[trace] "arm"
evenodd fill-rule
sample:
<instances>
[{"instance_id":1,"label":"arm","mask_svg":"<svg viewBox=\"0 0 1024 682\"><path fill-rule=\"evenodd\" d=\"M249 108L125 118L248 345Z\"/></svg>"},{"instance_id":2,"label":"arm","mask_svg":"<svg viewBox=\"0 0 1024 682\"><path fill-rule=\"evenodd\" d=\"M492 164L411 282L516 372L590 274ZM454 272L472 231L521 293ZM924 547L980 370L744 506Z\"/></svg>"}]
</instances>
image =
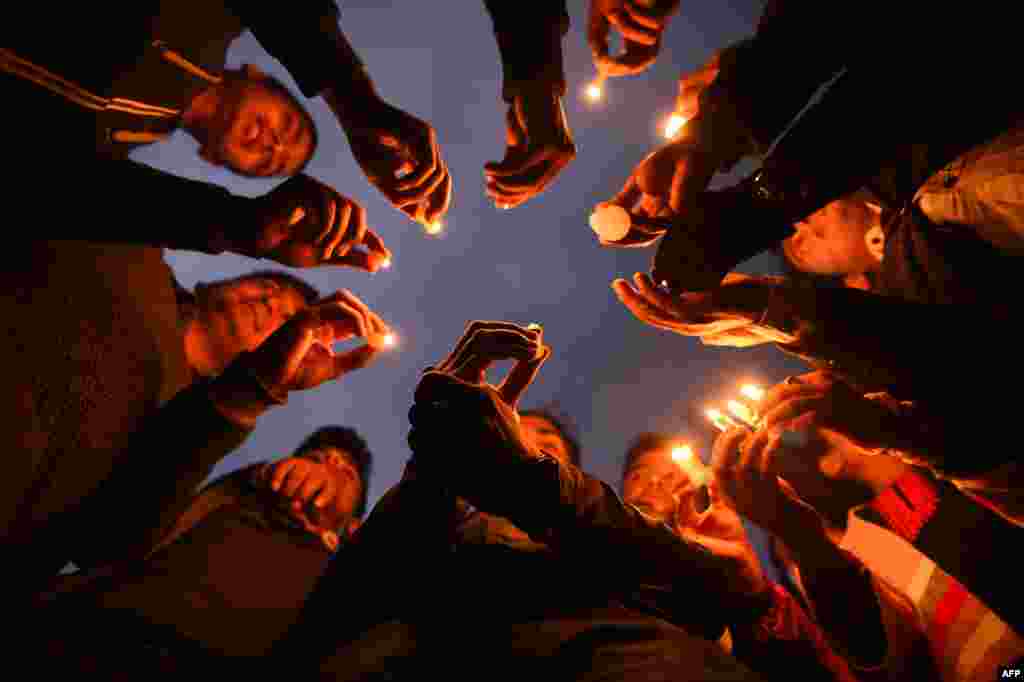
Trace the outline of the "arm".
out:
<instances>
[{"instance_id":1,"label":"arm","mask_svg":"<svg viewBox=\"0 0 1024 682\"><path fill-rule=\"evenodd\" d=\"M219 186L176 176L133 161L97 161L68 169L94 181L65 183L61 185L59 200L63 205L74 208L75 213L93 217L88 220L67 219L48 221L45 230L26 230L27 234L43 239L60 240L66 239L136 244L159 247L192 250L216 254L229 248L222 235L227 228L242 221L250 200L232 194Z\"/></svg>"},{"instance_id":2,"label":"arm","mask_svg":"<svg viewBox=\"0 0 1024 682\"><path fill-rule=\"evenodd\" d=\"M1008 577L1002 559L1008 547L1013 547L1019 530L988 509L977 504L948 484L936 482L916 472L909 472L874 500L869 507L881 516L886 527L906 540L944 571L954 578L1018 632L1024 627L1024 605L1020 591ZM966 538L970 544L962 545L960 540Z\"/></svg>"},{"instance_id":3,"label":"arm","mask_svg":"<svg viewBox=\"0 0 1024 682\"><path fill-rule=\"evenodd\" d=\"M113 473L89 497L75 516L85 516L93 528L102 528L104 532L90 534L86 542L74 548L73 562L83 568L145 556L170 528L186 508L198 487L222 459L241 445L251 432L251 425L228 418L216 404L217 383L201 381L180 392L144 423L134 436Z\"/></svg>"},{"instance_id":4,"label":"arm","mask_svg":"<svg viewBox=\"0 0 1024 682\"><path fill-rule=\"evenodd\" d=\"M565 0L542 0L530 3L519 3L506 0L484 0L486 8L492 19L503 70L503 99L510 104L520 91L531 83L539 81L550 84L558 96L564 96L566 89L561 41L568 32L570 20Z\"/></svg>"},{"instance_id":5,"label":"arm","mask_svg":"<svg viewBox=\"0 0 1024 682\"><path fill-rule=\"evenodd\" d=\"M759 620L731 626L734 657L772 679L777 676L788 679L817 680L824 682L852 682L856 680L847 662L832 649L819 628L785 589L774 583L770 586L771 609Z\"/></svg>"}]
</instances>

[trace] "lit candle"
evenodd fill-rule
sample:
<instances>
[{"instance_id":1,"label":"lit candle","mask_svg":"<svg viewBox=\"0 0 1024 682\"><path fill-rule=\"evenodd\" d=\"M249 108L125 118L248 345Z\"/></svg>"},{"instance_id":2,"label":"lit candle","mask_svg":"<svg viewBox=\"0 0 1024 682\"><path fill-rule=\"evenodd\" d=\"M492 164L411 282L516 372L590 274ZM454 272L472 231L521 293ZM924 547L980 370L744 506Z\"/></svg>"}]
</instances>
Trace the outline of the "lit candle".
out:
<instances>
[{"instance_id":1,"label":"lit candle","mask_svg":"<svg viewBox=\"0 0 1024 682\"><path fill-rule=\"evenodd\" d=\"M741 402L734 400L727 401L727 407L730 413L746 425L752 428L757 428L758 417L751 409Z\"/></svg>"},{"instance_id":2,"label":"lit candle","mask_svg":"<svg viewBox=\"0 0 1024 682\"><path fill-rule=\"evenodd\" d=\"M708 409L705 414L714 425L718 429L723 432L740 425L734 420L717 409Z\"/></svg>"},{"instance_id":3,"label":"lit candle","mask_svg":"<svg viewBox=\"0 0 1024 682\"><path fill-rule=\"evenodd\" d=\"M664 130L664 135L666 139L671 139L675 137L687 122L686 118L678 114L671 114L666 122Z\"/></svg>"},{"instance_id":4,"label":"lit candle","mask_svg":"<svg viewBox=\"0 0 1024 682\"><path fill-rule=\"evenodd\" d=\"M672 459L678 463L683 464L690 463L694 455L691 447L687 445L673 448L671 452Z\"/></svg>"},{"instance_id":5,"label":"lit candle","mask_svg":"<svg viewBox=\"0 0 1024 682\"><path fill-rule=\"evenodd\" d=\"M379 333L371 334L366 338L369 345L377 349L388 349L394 347L397 341L397 338L393 332L386 332L384 333Z\"/></svg>"},{"instance_id":6,"label":"lit candle","mask_svg":"<svg viewBox=\"0 0 1024 682\"><path fill-rule=\"evenodd\" d=\"M380 269L389 269L392 264L390 257L386 257L380 261Z\"/></svg>"},{"instance_id":7,"label":"lit candle","mask_svg":"<svg viewBox=\"0 0 1024 682\"><path fill-rule=\"evenodd\" d=\"M436 236L442 233L444 229L443 221L436 220L431 222L424 225L424 229L427 235Z\"/></svg>"},{"instance_id":8,"label":"lit candle","mask_svg":"<svg viewBox=\"0 0 1024 682\"><path fill-rule=\"evenodd\" d=\"M741 389L741 394L754 402L758 402L763 398L765 391L759 386L752 384L746 384Z\"/></svg>"}]
</instances>

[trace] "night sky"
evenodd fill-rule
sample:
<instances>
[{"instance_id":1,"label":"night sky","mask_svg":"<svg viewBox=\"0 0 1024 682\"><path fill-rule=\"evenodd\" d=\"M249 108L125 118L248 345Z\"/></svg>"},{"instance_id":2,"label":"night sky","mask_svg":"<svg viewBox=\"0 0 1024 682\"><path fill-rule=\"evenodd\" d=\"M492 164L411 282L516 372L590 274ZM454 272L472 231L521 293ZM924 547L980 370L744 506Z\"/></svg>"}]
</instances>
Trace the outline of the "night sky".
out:
<instances>
[{"instance_id":1,"label":"night sky","mask_svg":"<svg viewBox=\"0 0 1024 682\"><path fill-rule=\"evenodd\" d=\"M355 427L368 441L377 461L369 496L372 503L399 478L409 452L405 441L412 394L421 370L445 357L471 318L543 323L545 340L555 352L522 402L523 408L554 401L574 420L583 446L585 470L617 485L627 443L641 430L668 430L689 438L702 458L709 454L711 434L693 415L693 408L734 393L739 381L751 379L768 386L803 368L772 347L749 350L723 349L642 325L619 303L608 285L613 278L648 269L654 250L626 251L600 248L586 221L593 206L619 190L634 165L659 142L657 125L672 108L678 75L704 64L713 50L751 34L760 11L758 0L687 1L670 26L657 64L639 77L609 81L604 102L595 107L581 97L582 88L595 75L585 39L586 0L570 0L572 29L563 43L568 90L565 106L578 150L576 159L545 193L516 209L498 212L485 197L482 166L503 156L505 104L500 100L500 62L490 23L481 3L468 0L342 1L342 25L386 100L433 124L453 178L454 194L444 239L429 238L369 185L354 161L334 117L320 99L306 100L320 130L320 146L307 172L365 206L370 222L394 253L394 268L374 275L340 267L295 271L326 293L349 287L398 331L401 346L375 364L314 391L291 394L287 405L264 416L245 446L221 463L215 476L256 461L286 456L310 431L331 422ZM134 157L173 173L222 184L237 194L260 195L275 184L235 177L198 159L193 141L180 133L170 141L140 150ZM267 261L170 251L167 258L185 287L269 266ZM247 34L231 48L229 67L251 62L295 85L284 70ZM779 269L773 257L763 256L745 265L743 271L766 274Z\"/></svg>"}]
</instances>

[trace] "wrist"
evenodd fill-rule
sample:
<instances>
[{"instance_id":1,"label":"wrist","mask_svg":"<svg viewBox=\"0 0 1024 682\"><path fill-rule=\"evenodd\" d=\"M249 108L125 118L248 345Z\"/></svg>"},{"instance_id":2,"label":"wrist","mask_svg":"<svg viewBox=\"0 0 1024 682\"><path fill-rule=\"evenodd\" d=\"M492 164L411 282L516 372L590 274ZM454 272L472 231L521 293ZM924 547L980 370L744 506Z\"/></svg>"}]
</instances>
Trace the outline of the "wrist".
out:
<instances>
[{"instance_id":1,"label":"wrist","mask_svg":"<svg viewBox=\"0 0 1024 682\"><path fill-rule=\"evenodd\" d=\"M336 77L331 86L322 93L323 98L344 128L348 129L366 117L374 104L380 102L381 98L365 68L360 64L346 65L343 75Z\"/></svg>"},{"instance_id":2,"label":"wrist","mask_svg":"<svg viewBox=\"0 0 1024 682\"><path fill-rule=\"evenodd\" d=\"M287 397L280 392L273 390L250 369L247 362L247 354L243 353L222 373L209 384L208 394L216 409L229 420L244 428L253 428L260 416L273 407L287 403Z\"/></svg>"}]
</instances>

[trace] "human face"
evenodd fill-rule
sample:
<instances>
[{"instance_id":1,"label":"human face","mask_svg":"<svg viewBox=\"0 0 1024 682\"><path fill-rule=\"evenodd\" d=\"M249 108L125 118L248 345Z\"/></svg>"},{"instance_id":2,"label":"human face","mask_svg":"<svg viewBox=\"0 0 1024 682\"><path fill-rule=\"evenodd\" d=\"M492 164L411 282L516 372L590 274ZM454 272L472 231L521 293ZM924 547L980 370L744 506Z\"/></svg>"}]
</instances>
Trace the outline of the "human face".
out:
<instances>
[{"instance_id":1,"label":"human face","mask_svg":"<svg viewBox=\"0 0 1024 682\"><path fill-rule=\"evenodd\" d=\"M647 514L670 524L675 521L678 510L683 499L696 492L696 486L686 470L672 458L672 447L664 447L646 451L636 458L624 478L623 495L626 502L634 505Z\"/></svg>"},{"instance_id":2,"label":"human face","mask_svg":"<svg viewBox=\"0 0 1024 682\"><path fill-rule=\"evenodd\" d=\"M322 525L329 528L339 528L353 520L355 515L355 511L361 497L364 485L357 466L350 453L343 449L331 446L327 446L307 453L304 456L320 462L324 468L325 475L330 476L336 485L336 494L328 505L319 512Z\"/></svg>"},{"instance_id":3,"label":"human face","mask_svg":"<svg viewBox=\"0 0 1024 682\"><path fill-rule=\"evenodd\" d=\"M533 445L554 457L564 464L571 464L568 446L561 436L555 425L543 417L534 415L521 416L520 426L525 436Z\"/></svg>"},{"instance_id":4,"label":"human face","mask_svg":"<svg viewBox=\"0 0 1024 682\"><path fill-rule=\"evenodd\" d=\"M877 261L868 248L865 237L868 232L877 222L877 214L863 202L846 199L833 202L795 225L796 234L784 241L783 248L787 259L798 269L805 272L822 275L857 275L877 268Z\"/></svg>"},{"instance_id":5,"label":"human face","mask_svg":"<svg viewBox=\"0 0 1024 682\"><path fill-rule=\"evenodd\" d=\"M222 369L243 352L254 350L292 316L307 305L303 297L294 287L283 285L271 279L257 277L236 279L210 285L197 285L195 293L199 312L198 321L205 329L215 363Z\"/></svg>"},{"instance_id":6,"label":"human face","mask_svg":"<svg viewBox=\"0 0 1024 682\"><path fill-rule=\"evenodd\" d=\"M262 77L232 77L225 81L218 104L218 108L209 129L203 152L204 157L213 163L226 166L238 174L254 177L289 176L296 174L313 153L314 135L309 118L293 101L270 85Z\"/></svg>"}]
</instances>

